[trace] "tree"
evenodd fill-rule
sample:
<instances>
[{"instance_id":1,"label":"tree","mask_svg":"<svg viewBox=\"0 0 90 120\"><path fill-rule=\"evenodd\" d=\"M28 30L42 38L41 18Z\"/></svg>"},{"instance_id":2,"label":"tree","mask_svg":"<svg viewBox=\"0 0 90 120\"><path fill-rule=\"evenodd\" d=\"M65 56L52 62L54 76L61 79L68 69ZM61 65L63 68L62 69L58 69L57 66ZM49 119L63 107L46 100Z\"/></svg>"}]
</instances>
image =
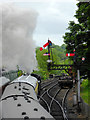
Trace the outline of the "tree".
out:
<instances>
[{"instance_id":1,"label":"tree","mask_svg":"<svg viewBox=\"0 0 90 120\"><path fill-rule=\"evenodd\" d=\"M48 71L47 66L47 64L48 56L43 56L44 53L48 52L48 49L47 48L41 51L40 50L38 46L36 49L36 57L38 65L37 68L38 66L38 71L34 71L34 73L38 74L44 79L46 79L49 75L50 74L56 74L60 75L61 73L61 71ZM60 46L58 45L52 44L52 48L50 48L50 52L51 50L50 55L51 53L50 59L53 60L54 64L61 64L65 62L68 63L67 58L65 54L65 51L66 45L64 44Z\"/></svg>"},{"instance_id":2,"label":"tree","mask_svg":"<svg viewBox=\"0 0 90 120\"><path fill-rule=\"evenodd\" d=\"M66 47L66 51L69 52L73 52L74 48L76 49L77 60L77 64L79 64L83 61L81 61L82 57L85 57L85 60L83 64L84 67L81 67L81 74L84 75L82 74L87 74L89 78L89 74L88 72L90 69L89 61L90 57L89 56L90 46L89 41L90 43L89 33L90 35L90 11L89 13L90 9L90 3L88 2L80 2L77 4L78 8L79 9L77 9L75 17L78 19L78 23L73 22L75 21L70 21L69 26L68 28L69 32L65 33L64 37L63 35L64 41L65 42L67 46ZM69 58L73 60L73 57L71 57Z\"/></svg>"}]
</instances>

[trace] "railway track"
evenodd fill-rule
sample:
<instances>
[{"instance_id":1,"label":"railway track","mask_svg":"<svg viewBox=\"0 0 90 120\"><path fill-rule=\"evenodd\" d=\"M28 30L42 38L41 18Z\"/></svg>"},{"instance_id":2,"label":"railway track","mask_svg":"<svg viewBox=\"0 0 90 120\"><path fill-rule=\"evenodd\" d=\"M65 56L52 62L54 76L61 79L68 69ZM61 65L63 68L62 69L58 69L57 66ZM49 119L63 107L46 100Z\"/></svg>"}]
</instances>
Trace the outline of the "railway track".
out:
<instances>
[{"instance_id":1,"label":"railway track","mask_svg":"<svg viewBox=\"0 0 90 120\"><path fill-rule=\"evenodd\" d=\"M53 84L58 81L58 79L54 79L56 78L52 79L48 81L41 83L41 90L44 88L48 87L49 85L49 87Z\"/></svg>"},{"instance_id":2,"label":"railway track","mask_svg":"<svg viewBox=\"0 0 90 120\"><path fill-rule=\"evenodd\" d=\"M70 89L66 88L67 89L61 89L63 88L59 87L58 83L58 79L55 79L55 82L54 79L51 83L51 81L47 83L44 84L41 88L42 88L42 92L39 99L40 104L57 120L61 120L59 119L64 120L68 120L66 113L66 105L65 100L68 93ZM43 89L44 87L44 91Z\"/></svg>"}]
</instances>

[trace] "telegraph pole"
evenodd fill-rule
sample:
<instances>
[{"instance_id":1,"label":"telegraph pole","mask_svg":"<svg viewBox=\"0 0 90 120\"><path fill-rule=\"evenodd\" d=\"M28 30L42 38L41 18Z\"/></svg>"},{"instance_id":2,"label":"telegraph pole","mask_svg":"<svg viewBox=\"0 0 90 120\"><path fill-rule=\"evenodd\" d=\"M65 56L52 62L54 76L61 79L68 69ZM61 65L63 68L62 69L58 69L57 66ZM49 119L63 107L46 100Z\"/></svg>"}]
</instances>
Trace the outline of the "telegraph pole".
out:
<instances>
[{"instance_id":1,"label":"telegraph pole","mask_svg":"<svg viewBox=\"0 0 90 120\"><path fill-rule=\"evenodd\" d=\"M80 103L80 73L79 66L80 68L79 62L78 64L76 59L77 57L75 52L75 48L73 51L75 54L74 59L74 63L77 67L76 66L77 70L77 81L78 79L77 91L78 93L77 92L78 103Z\"/></svg>"},{"instance_id":2,"label":"telegraph pole","mask_svg":"<svg viewBox=\"0 0 90 120\"><path fill-rule=\"evenodd\" d=\"M66 56L73 56L74 58L73 57L74 63L75 67L76 65L77 73L77 82L78 80L77 87L77 100L78 108L80 111L79 103L81 102L80 97L80 72L79 68L80 66L78 62L77 64L77 56L75 50L74 48L73 53L66 53Z\"/></svg>"},{"instance_id":3,"label":"telegraph pole","mask_svg":"<svg viewBox=\"0 0 90 120\"><path fill-rule=\"evenodd\" d=\"M48 71L50 67L50 43L48 46L48 55L49 53L48 58ZM48 38L48 42L49 44L49 40Z\"/></svg>"},{"instance_id":4,"label":"telegraph pole","mask_svg":"<svg viewBox=\"0 0 90 120\"><path fill-rule=\"evenodd\" d=\"M74 64L76 65L77 73L77 101L78 109L80 112L80 101L81 103L80 94L80 70L79 69L80 65L77 61L77 56L74 48L74 51L73 51L75 55L74 58Z\"/></svg>"},{"instance_id":5,"label":"telegraph pole","mask_svg":"<svg viewBox=\"0 0 90 120\"><path fill-rule=\"evenodd\" d=\"M40 47L40 51L41 51L46 47L48 46L48 55L47 53L48 57L48 61L47 59L48 65L47 63L48 69L49 71L52 60L50 60L50 46L52 46L52 42L48 39L48 42L43 45L43 47ZM46 55L46 54L45 53L45 55Z\"/></svg>"},{"instance_id":6,"label":"telegraph pole","mask_svg":"<svg viewBox=\"0 0 90 120\"><path fill-rule=\"evenodd\" d=\"M50 61L50 43L48 46L48 55L49 53L48 58ZM49 44L49 40L48 38L48 42Z\"/></svg>"},{"instance_id":7,"label":"telegraph pole","mask_svg":"<svg viewBox=\"0 0 90 120\"><path fill-rule=\"evenodd\" d=\"M77 69L77 74L78 86L77 84L78 92L78 106L80 102L81 102L80 97L80 71L81 70Z\"/></svg>"}]
</instances>

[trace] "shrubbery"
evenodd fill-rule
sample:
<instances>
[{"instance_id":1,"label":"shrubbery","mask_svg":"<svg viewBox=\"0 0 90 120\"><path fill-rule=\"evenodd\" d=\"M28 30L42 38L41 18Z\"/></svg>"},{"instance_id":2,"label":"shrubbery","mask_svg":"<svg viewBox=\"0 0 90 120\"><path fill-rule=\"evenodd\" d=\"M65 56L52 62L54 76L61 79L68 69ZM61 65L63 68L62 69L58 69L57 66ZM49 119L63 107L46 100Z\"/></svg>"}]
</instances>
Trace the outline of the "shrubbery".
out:
<instances>
[{"instance_id":1,"label":"shrubbery","mask_svg":"<svg viewBox=\"0 0 90 120\"><path fill-rule=\"evenodd\" d=\"M38 46L36 49L36 57L38 65L37 66L38 70L33 72L40 75L42 80L44 80L48 79L49 75L52 74L61 75L62 74L62 71L52 70L53 71L48 71L47 68L47 64L48 56L43 56L44 53L48 52L48 49L47 48L41 51L40 50ZM52 49L52 52L50 52L51 56L50 57L51 60L53 60L54 64L68 64L69 61L71 64L71 61L66 57L65 52L66 45L64 44L60 46L53 44L52 43L52 47L54 47L49 49L51 50ZM66 73L65 70L63 72Z\"/></svg>"},{"instance_id":2,"label":"shrubbery","mask_svg":"<svg viewBox=\"0 0 90 120\"><path fill-rule=\"evenodd\" d=\"M84 79L82 82L81 87L86 88L88 88L88 79Z\"/></svg>"}]
</instances>

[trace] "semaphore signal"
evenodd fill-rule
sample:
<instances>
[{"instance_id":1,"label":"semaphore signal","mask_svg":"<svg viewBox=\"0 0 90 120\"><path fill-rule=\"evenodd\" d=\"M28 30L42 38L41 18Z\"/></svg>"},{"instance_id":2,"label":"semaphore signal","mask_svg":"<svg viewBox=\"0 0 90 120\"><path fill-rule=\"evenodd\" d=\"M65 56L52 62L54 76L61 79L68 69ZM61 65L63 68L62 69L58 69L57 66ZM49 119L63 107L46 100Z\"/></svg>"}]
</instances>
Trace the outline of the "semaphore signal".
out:
<instances>
[{"instance_id":1,"label":"semaphore signal","mask_svg":"<svg viewBox=\"0 0 90 120\"><path fill-rule=\"evenodd\" d=\"M50 56L50 53L44 53L43 56Z\"/></svg>"},{"instance_id":2,"label":"semaphore signal","mask_svg":"<svg viewBox=\"0 0 90 120\"><path fill-rule=\"evenodd\" d=\"M75 56L75 53L66 53L66 56Z\"/></svg>"},{"instance_id":3,"label":"semaphore signal","mask_svg":"<svg viewBox=\"0 0 90 120\"><path fill-rule=\"evenodd\" d=\"M43 49L49 45L50 45L51 47L52 43L49 39L47 43L42 46L44 47L40 47L40 51L44 50Z\"/></svg>"}]
</instances>

